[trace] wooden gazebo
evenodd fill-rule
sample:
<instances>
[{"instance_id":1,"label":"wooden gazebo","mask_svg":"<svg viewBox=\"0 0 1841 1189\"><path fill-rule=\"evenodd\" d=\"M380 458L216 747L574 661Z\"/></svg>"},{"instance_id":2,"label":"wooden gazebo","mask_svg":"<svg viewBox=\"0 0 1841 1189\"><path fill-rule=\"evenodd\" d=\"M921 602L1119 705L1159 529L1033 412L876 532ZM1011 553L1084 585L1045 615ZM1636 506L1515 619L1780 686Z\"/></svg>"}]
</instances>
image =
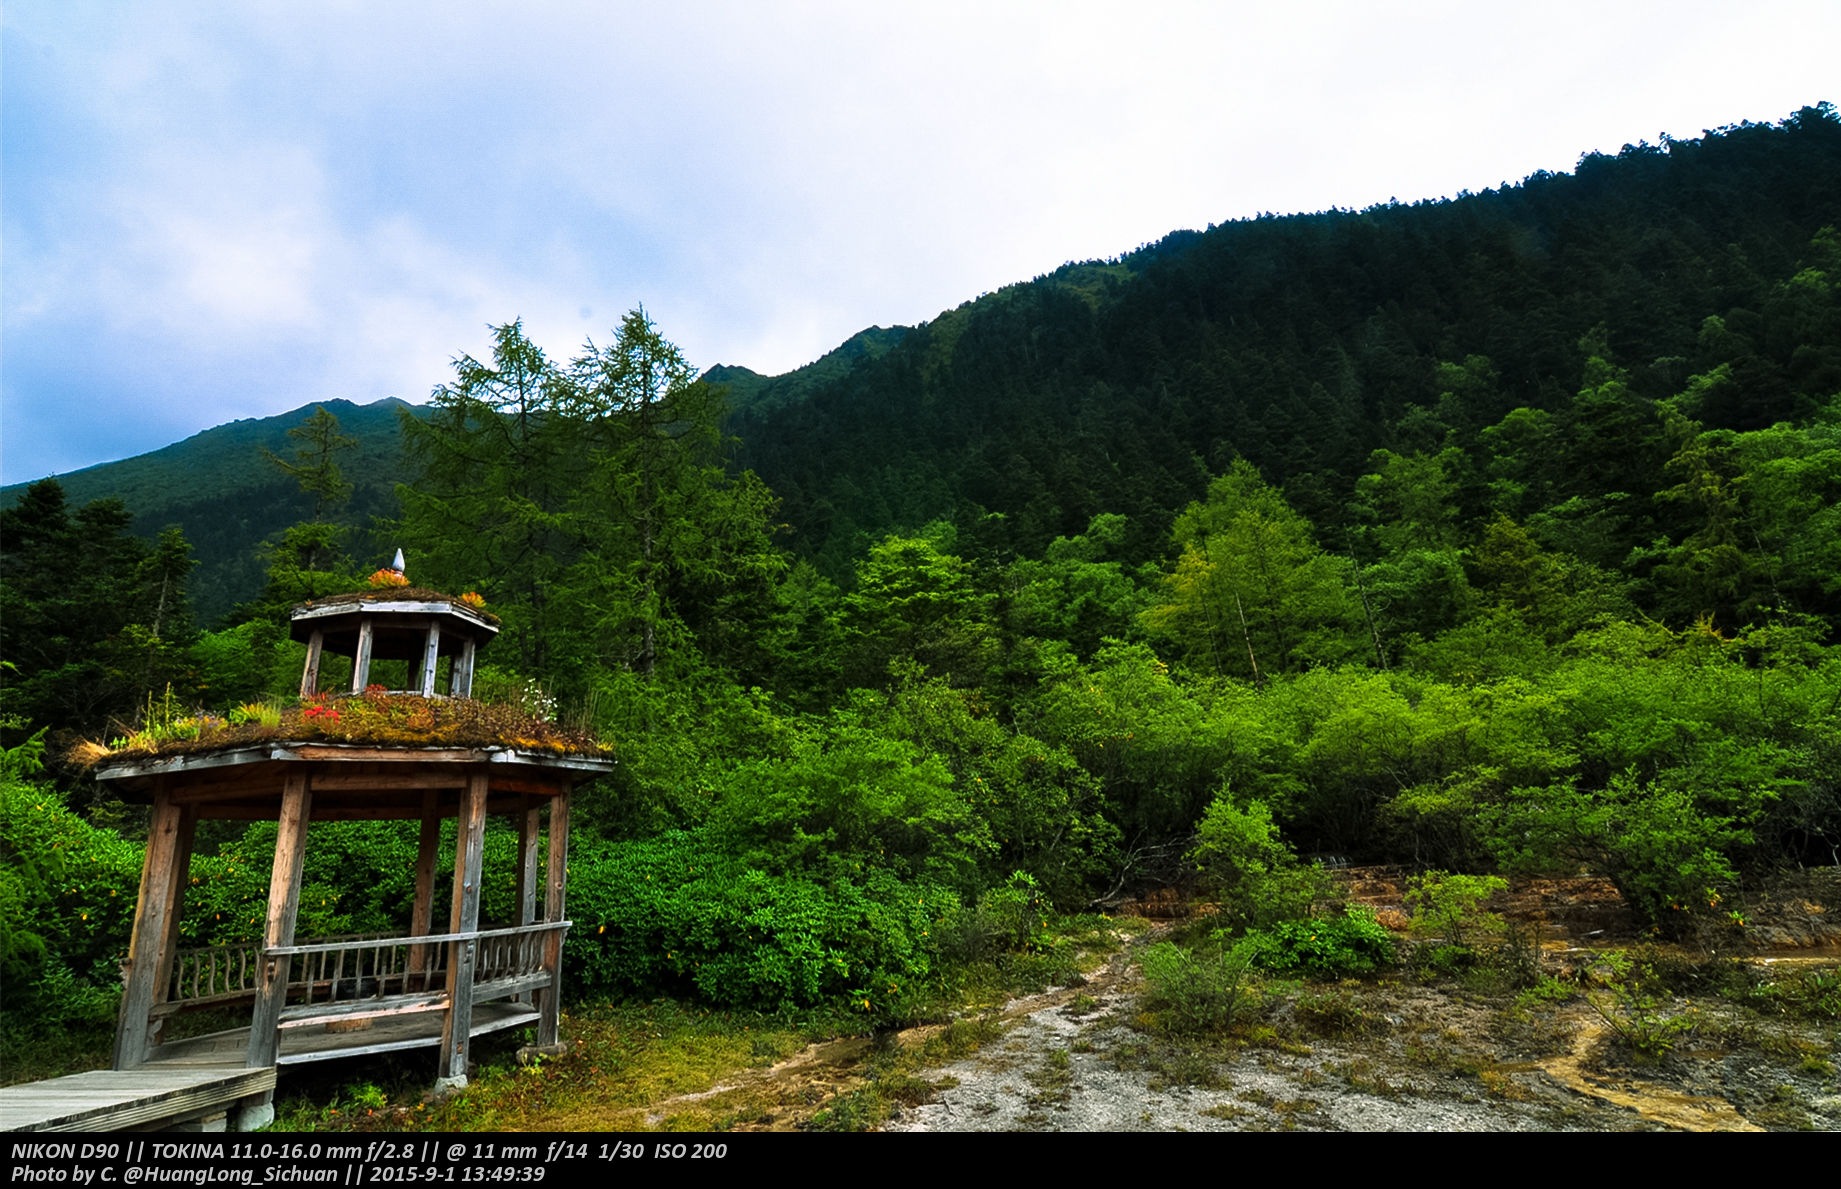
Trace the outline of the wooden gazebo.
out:
<instances>
[{"instance_id":1,"label":"wooden gazebo","mask_svg":"<svg viewBox=\"0 0 1841 1189\"><path fill-rule=\"evenodd\" d=\"M114 1061L117 1071L158 1064L240 1061L249 1069L418 1047L438 1047L437 1085L464 1086L472 1036L535 1024L538 1046L557 1046L571 792L577 784L611 770L612 761L588 749L534 748L517 740L409 745L288 737L285 727L277 737L176 754L102 759L94 775L131 799L152 803L152 819L128 959ZM308 644L302 695L323 697L319 676L326 656L350 657L352 694L372 689L377 660L403 660L406 691L434 699L469 694L476 655L498 630L491 620L464 602L423 592L384 590L297 606L292 617L294 638ZM297 940L295 926L310 822L412 818L421 822L411 921L406 934ZM243 944L182 951L177 944L195 823L208 818L279 821L263 937ZM519 833L515 920L483 929L479 916L484 823L492 813L512 815ZM249 1028L160 1044L164 1020L181 1009L250 1004ZM444 931L432 922L437 854L443 818L457 819L451 908ZM259 1124L271 1110L267 1093L242 1105L242 1124ZM547 848L540 895L539 853Z\"/></svg>"}]
</instances>

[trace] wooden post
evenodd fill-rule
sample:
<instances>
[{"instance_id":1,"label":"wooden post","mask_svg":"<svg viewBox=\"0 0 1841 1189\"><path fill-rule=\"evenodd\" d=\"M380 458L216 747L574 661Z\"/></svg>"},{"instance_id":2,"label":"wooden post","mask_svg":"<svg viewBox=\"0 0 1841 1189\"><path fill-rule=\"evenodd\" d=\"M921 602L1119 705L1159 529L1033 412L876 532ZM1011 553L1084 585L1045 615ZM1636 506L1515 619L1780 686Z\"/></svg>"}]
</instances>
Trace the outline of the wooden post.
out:
<instances>
[{"instance_id":1,"label":"wooden post","mask_svg":"<svg viewBox=\"0 0 1841 1189\"><path fill-rule=\"evenodd\" d=\"M429 788L423 794L420 835L415 869L414 898L410 936L421 936L431 932L434 878L440 831L439 792ZM412 975L417 989L426 989L429 981L426 968L431 946L410 946L403 992L408 993Z\"/></svg>"},{"instance_id":2,"label":"wooden post","mask_svg":"<svg viewBox=\"0 0 1841 1189\"><path fill-rule=\"evenodd\" d=\"M154 1004L163 1003L168 999L178 940L178 926L183 914L184 895L190 881L189 866L198 815L197 804L186 804L181 812L172 862L174 875L154 986ZM153 1039L158 1044L157 1033Z\"/></svg>"},{"instance_id":3,"label":"wooden post","mask_svg":"<svg viewBox=\"0 0 1841 1189\"><path fill-rule=\"evenodd\" d=\"M461 800L457 829L456 858L450 933L471 933L477 931L484 828L488 798L489 774L483 766L471 772ZM478 945L477 940L456 940L451 945L447 976L448 1003L437 1075L437 1087L458 1088L466 1086L474 974Z\"/></svg>"},{"instance_id":4,"label":"wooden post","mask_svg":"<svg viewBox=\"0 0 1841 1189\"><path fill-rule=\"evenodd\" d=\"M323 632L315 627L309 638L306 664L300 688L300 696L304 698L313 696L318 690L319 673L323 643Z\"/></svg>"},{"instance_id":5,"label":"wooden post","mask_svg":"<svg viewBox=\"0 0 1841 1189\"><path fill-rule=\"evenodd\" d=\"M356 649L353 662L351 692L355 694L362 693L368 684L373 650L373 620L368 616L361 619Z\"/></svg>"},{"instance_id":6,"label":"wooden post","mask_svg":"<svg viewBox=\"0 0 1841 1189\"><path fill-rule=\"evenodd\" d=\"M149 1016L157 994L157 979L170 928L169 919L173 904L174 860L181 834L183 811L173 800L164 780L155 789L153 813L146 849L127 962L126 985L119 1019L113 1066L120 1071L141 1066L149 1056Z\"/></svg>"},{"instance_id":7,"label":"wooden post","mask_svg":"<svg viewBox=\"0 0 1841 1189\"><path fill-rule=\"evenodd\" d=\"M467 638L452 660L450 674L450 695L456 697L470 697L475 658L476 644L472 638Z\"/></svg>"},{"instance_id":8,"label":"wooden post","mask_svg":"<svg viewBox=\"0 0 1841 1189\"><path fill-rule=\"evenodd\" d=\"M440 623L437 618L430 622L417 686L424 697L434 696L436 675L439 660Z\"/></svg>"},{"instance_id":9,"label":"wooden post","mask_svg":"<svg viewBox=\"0 0 1841 1189\"><path fill-rule=\"evenodd\" d=\"M293 945L298 908L304 848L310 818L311 796L307 771L290 771L285 779L264 935L264 949ZM291 957L262 957L246 1063L251 1069L275 1066L279 1045L279 1018L285 1001Z\"/></svg>"},{"instance_id":10,"label":"wooden post","mask_svg":"<svg viewBox=\"0 0 1841 1189\"><path fill-rule=\"evenodd\" d=\"M545 798L527 794L522 800L522 810L519 823L519 868L517 876L518 925L527 925L535 922L538 884L538 847L541 830L541 812Z\"/></svg>"},{"instance_id":11,"label":"wooden post","mask_svg":"<svg viewBox=\"0 0 1841 1189\"><path fill-rule=\"evenodd\" d=\"M550 799L548 866L546 876L545 919L548 923L564 920L571 790L566 785L562 792ZM560 1004L563 935L560 930L546 934L545 963L550 976L550 984L540 990L540 1015L537 1040L539 1046L556 1046L559 1042Z\"/></svg>"},{"instance_id":12,"label":"wooden post","mask_svg":"<svg viewBox=\"0 0 1841 1189\"><path fill-rule=\"evenodd\" d=\"M541 828L542 797L527 795L522 798L522 808L519 818L519 861L516 890L517 922L518 926L528 926L536 920L538 873L538 845ZM532 938L523 937L518 940L520 959L526 959L531 953ZM518 1002L531 1002L531 995L521 992L513 998Z\"/></svg>"}]
</instances>

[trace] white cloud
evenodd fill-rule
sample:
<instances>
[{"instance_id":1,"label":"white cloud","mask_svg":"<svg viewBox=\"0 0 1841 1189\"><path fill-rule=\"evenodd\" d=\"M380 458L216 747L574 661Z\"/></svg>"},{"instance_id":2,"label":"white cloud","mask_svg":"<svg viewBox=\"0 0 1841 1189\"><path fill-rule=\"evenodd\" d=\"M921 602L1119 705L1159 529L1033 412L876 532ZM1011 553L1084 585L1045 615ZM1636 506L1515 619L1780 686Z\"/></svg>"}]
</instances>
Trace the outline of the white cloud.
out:
<instances>
[{"instance_id":1,"label":"white cloud","mask_svg":"<svg viewBox=\"0 0 1841 1189\"><path fill-rule=\"evenodd\" d=\"M1747 119L1776 119L1829 95L1841 13L1824 6L1564 3L1524 8L1468 4L772 4L80 4L6 7L5 317L8 355L6 480L31 477L17 459L96 462L85 427L17 414L68 393L145 425L147 449L180 417L196 427L337 395L420 397L458 352L486 350L485 324L523 315L533 339L564 358L640 300L693 361L783 370L814 358L863 325L923 321L963 300L1076 259L1117 254L1178 228L1249 215L1435 196L1571 166L1582 152ZM67 436L17 447L15 430L37 420ZM54 361L77 351L87 367L60 374Z\"/></svg>"}]
</instances>

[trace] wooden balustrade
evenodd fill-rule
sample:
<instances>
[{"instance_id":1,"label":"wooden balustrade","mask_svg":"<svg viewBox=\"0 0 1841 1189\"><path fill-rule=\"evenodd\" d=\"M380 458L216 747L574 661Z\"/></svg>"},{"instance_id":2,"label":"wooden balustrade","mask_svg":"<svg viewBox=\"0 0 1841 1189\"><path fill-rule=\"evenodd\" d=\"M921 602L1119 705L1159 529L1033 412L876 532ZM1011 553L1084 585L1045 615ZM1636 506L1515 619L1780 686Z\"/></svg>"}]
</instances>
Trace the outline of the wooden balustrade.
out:
<instances>
[{"instance_id":1,"label":"wooden balustrade","mask_svg":"<svg viewBox=\"0 0 1841 1189\"><path fill-rule=\"evenodd\" d=\"M474 1001L498 998L550 985L547 957L551 936L569 928L567 921L489 930L408 937L389 934L354 934L265 950L255 941L176 951L166 1000L153 1008L156 1015L250 999L256 992L262 959L275 956L287 963L286 1003L290 1017L302 1018L339 1014L341 1007L359 1011L365 1002L415 997L418 1011L445 1001L444 985L452 943L474 943Z\"/></svg>"}]
</instances>

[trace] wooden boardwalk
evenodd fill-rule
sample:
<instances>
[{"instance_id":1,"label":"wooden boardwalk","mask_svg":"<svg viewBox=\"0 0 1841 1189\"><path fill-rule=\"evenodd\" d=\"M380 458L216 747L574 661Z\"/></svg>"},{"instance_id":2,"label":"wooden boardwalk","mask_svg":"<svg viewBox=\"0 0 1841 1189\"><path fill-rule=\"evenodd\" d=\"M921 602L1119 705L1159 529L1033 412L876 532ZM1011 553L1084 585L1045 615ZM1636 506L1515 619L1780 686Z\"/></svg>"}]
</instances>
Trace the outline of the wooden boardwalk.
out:
<instances>
[{"instance_id":1,"label":"wooden boardwalk","mask_svg":"<svg viewBox=\"0 0 1841 1189\"><path fill-rule=\"evenodd\" d=\"M175 1124L224 1112L242 1098L272 1091L277 1077L274 1067L249 1069L239 1060L232 1064L186 1063L152 1064L128 1071L98 1070L45 1081L0 1088L0 1132L59 1131L107 1131Z\"/></svg>"},{"instance_id":2,"label":"wooden boardwalk","mask_svg":"<svg viewBox=\"0 0 1841 1189\"><path fill-rule=\"evenodd\" d=\"M281 1028L276 1061L281 1066L331 1059L364 1056L407 1049L440 1046L444 1012L433 1010L364 1021L367 1027L339 1028L320 1025ZM146 1067L189 1065L208 1067L231 1061L242 1064L248 1048L249 1028L240 1028L156 1046ZM507 1028L535 1025L540 1013L528 1004L499 1001L475 1006L470 1023L470 1038Z\"/></svg>"},{"instance_id":3,"label":"wooden boardwalk","mask_svg":"<svg viewBox=\"0 0 1841 1189\"><path fill-rule=\"evenodd\" d=\"M0 1089L0 1132L51 1131L107 1131L170 1125L220 1113L241 1099L274 1090L278 1068L246 1068L249 1029L241 1028L156 1046L149 1062L135 1069L96 1071ZM443 1012L429 1011L368 1021L358 1028L317 1026L283 1028L280 1033L278 1066L441 1045ZM475 1007L469 1036L538 1023L539 1011L527 1003L497 1001Z\"/></svg>"}]
</instances>

